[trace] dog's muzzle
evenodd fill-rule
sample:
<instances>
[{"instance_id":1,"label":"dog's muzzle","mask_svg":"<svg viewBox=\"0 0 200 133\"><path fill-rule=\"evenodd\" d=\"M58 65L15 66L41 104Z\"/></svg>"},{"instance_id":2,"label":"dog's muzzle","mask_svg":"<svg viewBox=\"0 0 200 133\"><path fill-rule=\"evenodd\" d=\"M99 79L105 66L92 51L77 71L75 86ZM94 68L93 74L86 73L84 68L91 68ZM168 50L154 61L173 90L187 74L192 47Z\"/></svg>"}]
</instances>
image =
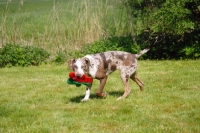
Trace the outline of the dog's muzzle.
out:
<instances>
[{"instance_id":1,"label":"dog's muzzle","mask_svg":"<svg viewBox=\"0 0 200 133\"><path fill-rule=\"evenodd\" d=\"M80 74L77 74L75 76L78 78L80 78L84 75Z\"/></svg>"}]
</instances>

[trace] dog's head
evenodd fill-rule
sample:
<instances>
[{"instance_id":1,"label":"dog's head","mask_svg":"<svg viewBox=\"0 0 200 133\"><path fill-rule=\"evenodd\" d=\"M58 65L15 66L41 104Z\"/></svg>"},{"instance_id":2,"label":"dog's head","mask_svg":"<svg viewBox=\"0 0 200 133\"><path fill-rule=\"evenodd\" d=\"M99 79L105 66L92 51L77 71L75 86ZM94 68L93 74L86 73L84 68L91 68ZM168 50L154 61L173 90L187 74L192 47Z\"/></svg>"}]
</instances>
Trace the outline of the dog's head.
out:
<instances>
[{"instance_id":1,"label":"dog's head","mask_svg":"<svg viewBox=\"0 0 200 133\"><path fill-rule=\"evenodd\" d=\"M81 78L83 75L88 73L88 69L90 64L90 62L88 58L79 58L77 59L72 59L68 61L68 65L69 69L73 70L75 73L76 77Z\"/></svg>"}]
</instances>

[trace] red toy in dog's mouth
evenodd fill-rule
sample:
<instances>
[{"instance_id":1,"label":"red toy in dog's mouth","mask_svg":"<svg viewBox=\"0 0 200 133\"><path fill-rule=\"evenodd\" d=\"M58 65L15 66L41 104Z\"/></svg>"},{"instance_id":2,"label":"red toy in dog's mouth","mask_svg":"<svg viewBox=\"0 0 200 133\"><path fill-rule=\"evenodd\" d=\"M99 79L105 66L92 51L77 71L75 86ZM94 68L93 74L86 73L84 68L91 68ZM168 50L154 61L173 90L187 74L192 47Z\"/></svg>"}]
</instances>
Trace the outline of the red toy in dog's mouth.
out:
<instances>
[{"instance_id":1,"label":"red toy in dog's mouth","mask_svg":"<svg viewBox=\"0 0 200 133\"><path fill-rule=\"evenodd\" d=\"M70 72L69 75L69 79L67 81L68 84L74 84L78 87L82 85L80 84L83 84L87 86L91 86L93 79L90 77L84 74L82 77L80 76L77 77L75 74L75 72Z\"/></svg>"}]
</instances>

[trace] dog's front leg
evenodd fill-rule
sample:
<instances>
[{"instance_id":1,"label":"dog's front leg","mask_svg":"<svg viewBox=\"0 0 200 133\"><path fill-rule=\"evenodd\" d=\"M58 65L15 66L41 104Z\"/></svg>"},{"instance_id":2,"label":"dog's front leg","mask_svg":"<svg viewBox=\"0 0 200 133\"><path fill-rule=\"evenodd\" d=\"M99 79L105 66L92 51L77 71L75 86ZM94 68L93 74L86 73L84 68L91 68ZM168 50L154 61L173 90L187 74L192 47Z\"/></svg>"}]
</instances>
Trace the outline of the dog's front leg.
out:
<instances>
[{"instance_id":1,"label":"dog's front leg","mask_svg":"<svg viewBox=\"0 0 200 133\"><path fill-rule=\"evenodd\" d=\"M102 97L106 97L107 95L107 93L104 93L103 90L107 80L108 76L106 76L102 79L100 79L100 85L98 90L96 94L97 96Z\"/></svg>"},{"instance_id":2,"label":"dog's front leg","mask_svg":"<svg viewBox=\"0 0 200 133\"><path fill-rule=\"evenodd\" d=\"M85 96L81 101L83 102L88 101L90 96L91 86L87 87L86 86L86 91Z\"/></svg>"}]
</instances>

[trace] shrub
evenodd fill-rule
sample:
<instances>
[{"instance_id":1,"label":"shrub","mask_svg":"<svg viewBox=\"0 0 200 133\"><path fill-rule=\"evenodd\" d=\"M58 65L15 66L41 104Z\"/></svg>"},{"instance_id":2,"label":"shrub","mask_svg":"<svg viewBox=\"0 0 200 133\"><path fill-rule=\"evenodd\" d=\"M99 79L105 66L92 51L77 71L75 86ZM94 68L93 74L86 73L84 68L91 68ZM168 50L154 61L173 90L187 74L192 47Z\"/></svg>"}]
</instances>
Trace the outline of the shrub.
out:
<instances>
[{"instance_id":1,"label":"shrub","mask_svg":"<svg viewBox=\"0 0 200 133\"><path fill-rule=\"evenodd\" d=\"M69 56L67 51L64 50L64 51L59 50L59 53L58 51L52 60L52 62L54 62L60 64L64 63L69 57L67 56Z\"/></svg>"},{"instance_id":2,"label":"shrub","mask_svg":"<svg viewBox=\"0 0 200 133\"><path fill-rule=\"evenodd\" d=\"M185 35L181 38L180 36L167 36L160 41L161 42L156 43L146 55L147 58L150 59L199 59L200 57L200 43L199 39L200 35L198 34L199 30L198 32L193 32L185 34L183 34ZM180 39L178 40L179 37Z\"/></svg>"},{"instance_id":3,"label":"shrub","mask_svg":"<svg viewBox=\"0 0 200 133\"><path fill-rule=\"evenodd\" d=\"M84 46L81 48L81 52L79 52L77 56L83 56L87 54L92 54L108 51L125 51L133 53L137 53L140 49L140 47L138 45L134 44L132 36L119 36L121 37L114 36L114 37L103 40L97 41L93 43L89 44L82 45Z\"/></svg>"},{"instance_id":4,"label":"shrub","mask_svg":"<svg viewBox=\"0 0 200 133\"><path fill-rule=\"evenodd\" d=\"M143 55L140 59L196 59L200 58L200 47L199 43L200 43L199 39L200 35L196 34L196 32L193 33L185 34L183 40L179 41L176 41L178 37L174 36L168 36L164 38L163 38L152 47L150 51ZM135 37L130 36L126 36L114 37L103 40L97 41L93 43L89 44L85 44L80 51L75 52L74 57L81 57L86 55L87 54L93 54L108 51L124 51L129 52L134 54L147 47L147 46L154 38L149 39L148 40L147 35L143 34L142 35ZM135 38L134 40L133 42L133 38Z\"/></svg>"},{"instance_id":5,"label":"shrub","mask_svg":"<svg viewBox=\"0 0 200 133\"><path fill-rule=\"evenodd\" d=\"M40 64L46 60L49 56L50 54L46 51L42 49L37 47L27 46L23 46L11 44L7 44L1 49L0 50L0 67L20 66L27 66L32 65L36 66Z\"/></svg>"}]
</instances>

